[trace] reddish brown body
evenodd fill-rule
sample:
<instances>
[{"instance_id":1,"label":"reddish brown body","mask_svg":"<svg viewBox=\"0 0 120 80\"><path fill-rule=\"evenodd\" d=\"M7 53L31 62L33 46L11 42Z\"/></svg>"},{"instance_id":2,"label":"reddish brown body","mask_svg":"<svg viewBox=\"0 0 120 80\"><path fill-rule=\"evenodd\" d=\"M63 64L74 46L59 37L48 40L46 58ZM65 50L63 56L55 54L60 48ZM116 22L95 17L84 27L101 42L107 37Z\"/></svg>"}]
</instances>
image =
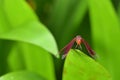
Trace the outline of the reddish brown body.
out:
<instances>
[{"instance_id":1,"label":"reddish brown body","mask_svg":"<svg viewBox=\"0 0 120 80\"><path fill-rule=\"evenodd\" d=\"M77 36L72 40L71 39L70 43L67 44L64 48L60 50L60 53L63 52L65 53L62 55L62 59L65 58L65 57L74 44L76 42L77 45L75 46L80 46L82 42L84 44L87 50L91 57L95 58L95 53L91 48L87 42L79 35Z\"/></svg>"}]
</instances>

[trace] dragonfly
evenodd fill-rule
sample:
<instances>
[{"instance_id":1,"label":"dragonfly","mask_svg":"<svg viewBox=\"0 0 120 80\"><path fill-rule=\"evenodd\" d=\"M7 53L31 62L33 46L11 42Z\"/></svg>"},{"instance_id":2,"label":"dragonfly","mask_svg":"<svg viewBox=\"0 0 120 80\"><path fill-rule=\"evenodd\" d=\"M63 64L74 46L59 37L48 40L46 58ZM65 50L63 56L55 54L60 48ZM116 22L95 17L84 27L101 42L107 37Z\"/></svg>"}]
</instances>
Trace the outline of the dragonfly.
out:
<instances>
[{"instance_id":1,"label":"dragonfly","mask_svg":"<svg viewBox=\"0 0 120 80\"><path fill-rule=\"evenodd\" d=\"M90 56L95 59L95 54L96 54L92 49L87 42L88 41L83 40L85 39L83 38L79 35L78 35L70 41L65 47L61 49L59 53L61 54L63 51L62 59L64 59L67 55L71 48L73 47L74 43L76 43L76 47L74 48L80 47L81 49L81 46L82 42L85 46Z\"/></svg>"}]
</instances>

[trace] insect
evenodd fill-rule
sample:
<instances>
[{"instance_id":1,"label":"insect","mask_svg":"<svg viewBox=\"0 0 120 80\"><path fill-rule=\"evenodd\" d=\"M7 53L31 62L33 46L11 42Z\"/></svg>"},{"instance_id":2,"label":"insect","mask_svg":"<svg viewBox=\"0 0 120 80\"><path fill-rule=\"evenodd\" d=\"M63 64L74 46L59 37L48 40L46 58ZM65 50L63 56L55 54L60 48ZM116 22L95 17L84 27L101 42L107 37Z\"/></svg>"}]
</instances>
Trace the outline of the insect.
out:
<instances>
[{"instance_id":1,"label":"insect","mask_svg":"<svg viewBox=\"0 0 120 80\"><path fill-rule=\"evenodd\" d=\"M81 47L81 43L83 43L85 46L89 54L92 58L95 58L95 53L91 48L87 42L79 35L77 36L68 43L65 47L60 50L60 53L64 52L63 53L65 54L62 55L62 59L64 59L68 53L70 49L71 49L75 42L77 44L75 48L78 47L82 48Z\"/></svg>"}]
</instances>

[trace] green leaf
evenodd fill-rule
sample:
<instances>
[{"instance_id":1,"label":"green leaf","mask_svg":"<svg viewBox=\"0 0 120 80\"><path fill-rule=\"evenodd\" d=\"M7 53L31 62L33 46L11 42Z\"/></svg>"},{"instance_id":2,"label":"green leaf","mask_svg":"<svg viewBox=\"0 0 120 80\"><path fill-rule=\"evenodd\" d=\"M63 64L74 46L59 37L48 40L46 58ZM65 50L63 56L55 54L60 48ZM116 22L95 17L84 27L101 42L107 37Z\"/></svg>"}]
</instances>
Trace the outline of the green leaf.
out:
<instances>
[{"instance_id":1,"label":"green leaf","mask_svg":"<svg viewBox=\"0 0 120 80\"><path fill-rule=\"evenodd\" d=\"M50 32L48 30L47 31L45 27L38 22L34 21L35 22L30 22L27 24L19 25L21 26L17 28L3 33L0 35L0 38L3 39L13 40L25 42L30 43L43 48L44 49L50 52L55 55L56 53L57 55L57 47L54 39Z\"/></svg>"},{"instance_id":2,"label":"green leaf","mask_svg":"<svg viewBox=\"0 0 120 80\"><path fill-rule=\"evenodd\" d=\"M120 1L119 3L118 10L119 21L120 23Z\"/></svg>"},{"instance_id":3,"label":"green leaf","mask_svg":"<svg viewBox=\"0 0 120 80\"><path fill-rule=\"evenodd\" d=\"M0 40L0 50L1 48L0 53L0 65L1 63L0 68L0 75L1 75L5 74L8 70L9 69L5 69L8 67L6 59L7 59L9 53L13 46L13 41L4 40ZM8 46L8 44L9 44L9 45Z\"/></svg>"},{"instance_id":4,"label":"green leaf","mask_svg":"<svg viewBox=\"0 0 120 80\"><path fill-rule=\"evenodd\" d=\"M57 0L59 1L55 1L55 5L53 9L51 18L50 23L50 27L49 27L55 36L59 46L61 48L67 43L69 43L67 42L76 35L73 35L77 33L76 32L80 26L79 25L81 24L82 20L83 19L85 14L87 10L87 0Z\"/></svg>"},{"instance_id":5,"label":"green leaf","mask_svg":"<svg viewBox=\"0 0 120 80\"><path fill-rule=\"evenodd\" d=\"M18 71L20 72L15 72L9 73L0 77L0 80L46 80L46 79L42 77L37 74L31 72L23 71Z\"/></svg>"},{"instance_id":6,"label":"green leaf","mask_svg":"<svg viewBox=\"0 0 120 80\"><path fill-rule=\"evenodd\" d=\"M22 46L20 46L20 42L17 42L13 44L15 45L11 48L11 52L10 50L8 57L7 55L7 61L8 65L7 65L9 69L9 71L13 71L22 70L26 69L25 59L26 59L24 56L25 54L23 50L22 49L21 50ZM22 42L21 44L23 44ZM24 42L24 44L25 44L25 43ZM29 43L29 45L30 45L30 44Z\"/></svg>"},{"instance_id":7,"label":"green leaf","mask_svg":"<svg viewBox=\"0 0 120 80\"><path fill-rule=\"evenodd\" d=\"M12 71L21 70L25 70L23 69L34 72L42 76L48 80L55 80L55 74L53 62L52 57L48 52L39 47L33 45L22 43L17 43L14 47L12 51L8 57L8 60L9 66L11 70ZM15 51L16 50L18 51Z\"/></svg>"},{"instance_id":8,"label":"green leaf","mask_svg":"<svg viewBox=\"0 0 120 80\"><path fill-rule=\"evenodd\" d=\"M94 0L88 0L90 13L91 22L92 30L93 41L95 49L95 50L99 55L99 62L105 66L110 72L112 75L114 80L116 80L120 79L120 75L119 77L120 72L119 70L120 62L119 64L120 58L120 48L119 50L120 45L119 40L120 42L120 30L118 16L117 16L110 0L102 0L98 1Z\"/></svg>"},{"instance_id":9,"label":"green leaf","mask_svg":"<svg viewBox=\"0 0 120 80\"><path fill-rule=\"evenodd\" d=\"M106 70L107 69L103 69L105 68L103 67L98 63L97 62L86 55L78 50L71 50L68 54L66 59L65 61L63 73L63 79L61 80L111 80L111 76L110 75Z\"/></svg>"},{"instance_id":10,"label":"green leaf","mask_svg":"<svg viewBox=\"0 0 120 80\"><path fill-rule=\"evenodd\" d=\"M15 41L14 45L12 44L11 50L6 53L10 54L6 57L4 57L5 61L6 61L8 57L8 65L4 68L8 69L7 68L11 70L9 71L23 70L23 69L37 73L45 77L46 79L53 80L55 79L54 70L53 64L52 57L49 53L49 52L53 54L54 55L56 55L58 52L56 43L52 35L48 29L41 23L38 20L36 16L30 7L26 4L25 0L14 0L8 1L10 0L3 0L5 1L0 1L0 39L4 39L11 40ZM5 49L4 51L0 54L4 54L5 53ZM7 47L6 45L5 47ZM34 80L33 78L32 80Z\"/></svg>"},{"instance_id":11,"label":"green leaf","mask_svg":"<svg viewBox=\"0 0 120 80\"><path fill-rule=\"evenodd\" d=\"M24 0L14 0L8 1L10 0L3 0L5 1L1 1L0 6L0 24L1 22L0 27L0 38L3 39L18 41L26 42L32 44L33 44L42 48L46 50L54 55L56 55L58 52L56 43L52 35L48 29L41 23L38 20L36 16L30 8L26 3Z\"/></svg>"},{"instance_id":12,"label":"green leaf","mask_svg":"<svg viewBox=\"0 0 120 80\"><path fill-rule=\"evenodd\" d=\"M78 2L76 7L75 8L75 9L71 15L70 14L70 19L69 17L67 21L64 26L65 27L61 27L63 32L62 34L63 34L61 38L61 43L59 43L64 45L65 43L62 42L65 40L64 38L66 38L66 41L66 42L70 40L72 37L71 36L72 34L76 34L76 32L79 28L80 30L82 26L78 26L81 24L86 12L87 12L87 0L79 0L79 2ZM69 37L67 38L65 37Z\"/></svg>"}]
</instances>

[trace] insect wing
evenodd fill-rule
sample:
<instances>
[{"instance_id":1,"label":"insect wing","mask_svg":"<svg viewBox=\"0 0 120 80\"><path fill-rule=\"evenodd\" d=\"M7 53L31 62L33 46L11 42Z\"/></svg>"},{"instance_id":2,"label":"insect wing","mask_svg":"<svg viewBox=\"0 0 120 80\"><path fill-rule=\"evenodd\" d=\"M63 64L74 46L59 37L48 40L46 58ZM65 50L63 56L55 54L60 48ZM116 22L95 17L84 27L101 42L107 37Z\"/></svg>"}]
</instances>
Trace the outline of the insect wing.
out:
<instances>
[{"instance_id":1,"label":"insect wing","mask_svg":"<svg viewBox=\"0 0 120 80\"><path fill-rule=\"evenodd\" d=\"M64 55L63 53L62 58L63 60L67 54L74 44L76 38L74 38L71 42L70 40L70 44L69 42L65 47L60 50L60 53L62 53L63 51Z\"/></svg>"},{"instance_id":2,"label":"insect wing","mask_svg":"<svg viewBox=\"0 0 120 80\"><path fill-rule=\"evenodd\" d=\"M94 58L95 57L95 53L89 45L83 38L82 41L86 48L88 52L91 56L92 57Z\"/></svg>"}]
</instances>

